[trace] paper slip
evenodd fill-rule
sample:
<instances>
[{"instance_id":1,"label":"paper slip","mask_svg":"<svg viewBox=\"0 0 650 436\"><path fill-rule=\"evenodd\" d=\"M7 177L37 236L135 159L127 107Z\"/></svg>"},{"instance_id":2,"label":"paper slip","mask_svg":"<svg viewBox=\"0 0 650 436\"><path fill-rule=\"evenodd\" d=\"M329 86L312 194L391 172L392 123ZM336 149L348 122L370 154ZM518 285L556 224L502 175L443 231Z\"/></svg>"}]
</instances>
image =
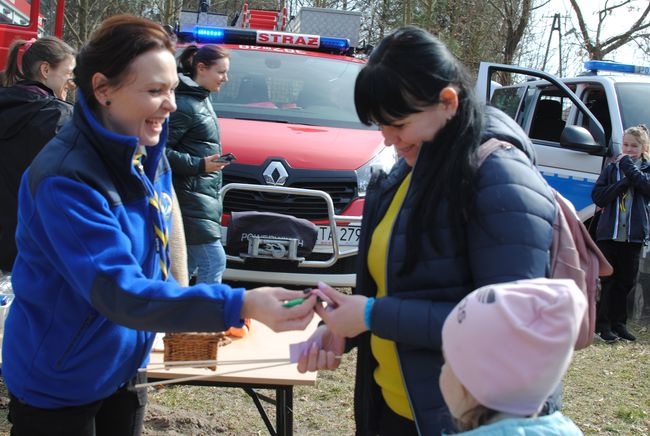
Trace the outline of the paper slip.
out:
<instances>
[{"instance_id":1,"label":"paper slip","mask_svg":"<svg viewBox=\"0 0 650 436\"><path fill-rule=\"evenodd\" d=\"M298 343L290 344L289 349L290 347L290 363L297 363L299 359L302 354L307 352L310 348L314 342L316 343L318 348L322 348L322 344L319 337L319 340L315 341L305 341Z\"/></svg>"}]
</instances>

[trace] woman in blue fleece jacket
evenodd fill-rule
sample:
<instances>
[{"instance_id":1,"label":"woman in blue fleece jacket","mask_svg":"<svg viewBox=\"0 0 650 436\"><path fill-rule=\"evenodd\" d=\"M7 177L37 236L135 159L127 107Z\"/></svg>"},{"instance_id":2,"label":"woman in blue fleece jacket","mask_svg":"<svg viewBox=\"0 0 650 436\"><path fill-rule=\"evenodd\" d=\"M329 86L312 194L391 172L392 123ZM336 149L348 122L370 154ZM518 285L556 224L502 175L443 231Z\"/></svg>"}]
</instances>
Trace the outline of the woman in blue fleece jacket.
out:
<instances>
[{"instance_id":1,"label":"woman in blue fleece jacket","mask_svg":"<svg viewBox=\"0 0 650 436\"><path fill-rule=\"evenodd\" d=\"M282 308L283 300L302 297L304 293L280 288L234 289L222 284L202 284L182 289L168 272L170 267L168 244L171 214L171 172L164 154L169 113L176 109L174 91L178 82L172 41L160 25L138 17L122 15L106 19L78 54L74 77L79 91L72 121L41 151L23 177L19 193L17 240L18 253L12 276L15 299L6 323L2 351L2 373L10 394L9 415L13 435L138 435L142 427L147 391L133 388L138 369L146 366L156 331L222 331L231 326L241 326L243 318L256 318L276 331L305 328L313 315L314 297L293 308Z\"/></svg>"},{"instance_id":2,"label":"woman in blue fleece jacket","mask_svg":"<svg viewBox=\"0 0 650 436\"><path fill-rule=\"evenodd\" d=\"M378 173L368 188L364 207L355 295L342 295L321 284L321 291L334 302L326 310L316 307L325 322L312 337L313 346L299 361L298 370L335 369L343 352L356 346L355 415L357 435L436 435L454 430L438 384L442 363L441 326L453 307L475 288L489 284L546 276L555 210L551 191L533 164L532 144L515 122L497 109L483 107L474 95L473 86L465 70L443 43L420 28L406 27L394 31L375 48L355 84L355 104L361 121L380 127L387 146L394 146L400 158L389 174ZM502 139L516 146L492 153L477 171L473 157L478 146L490 138Z\"/></svg>"}]
</instances>

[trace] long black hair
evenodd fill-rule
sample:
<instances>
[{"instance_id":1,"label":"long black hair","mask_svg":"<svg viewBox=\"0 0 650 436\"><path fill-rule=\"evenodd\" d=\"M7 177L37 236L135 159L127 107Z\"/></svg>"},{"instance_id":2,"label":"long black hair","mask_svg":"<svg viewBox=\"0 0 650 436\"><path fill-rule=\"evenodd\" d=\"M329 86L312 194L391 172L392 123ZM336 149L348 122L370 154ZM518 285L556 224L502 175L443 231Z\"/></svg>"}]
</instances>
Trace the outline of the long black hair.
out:
<instances>
[{"instance_id":1,"label":"long black hair","mask_svg":"<svg viewBox=\"0 0 650 436\"><path fill-rule=\"evenodd\" d=\"M359 119L366 124L388 125L439 102L440 91L449 85L458 92L459 104L456 113L431 141L422 145L413 172L422 182L414 193L413 209L407 232L407 242L416 248L422 234L426 234L436 248L440 248L442 241L436 241L435 217L439 207L446 206L450 224L456 236L460 236L466 213L470 210L474 184L474 173L471 158L479 144L483 122L481 105L475 96L470 78L465 68L439 39L419 28L409 26L398 29L384 38L372 53L367 64L357 77L355 89L355 103ZM405 269L416 254L418 250L407 250Z\"/></svg>"}]
</instances>

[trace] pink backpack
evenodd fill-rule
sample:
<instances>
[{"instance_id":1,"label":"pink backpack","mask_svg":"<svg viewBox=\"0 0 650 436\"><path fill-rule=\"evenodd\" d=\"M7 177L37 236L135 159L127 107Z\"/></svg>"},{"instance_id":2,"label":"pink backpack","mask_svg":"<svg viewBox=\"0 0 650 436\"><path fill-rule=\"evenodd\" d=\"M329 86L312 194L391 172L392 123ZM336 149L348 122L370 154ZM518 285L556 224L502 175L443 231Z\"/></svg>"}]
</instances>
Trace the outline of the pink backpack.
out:
<instances>
[{"instance_id":1,"label":"pink backpack","mask_svg":"<svg viewBox=\"0 0 650 436\"><path fill-rule=\"evenodd\" d=\"M588 231L579 218L573 205L557 191L551 188L557 205L557 213L553 226L553 238L550 255L550 278L572 279L584 294L588 303L588 307L582 322L574 349L581 349L590 345L594 338L596 315L596 303L599 297L601 276L610 276L613 272L613 268L590 236ZM500 148L506 149L515 148L511 143L492 138L481 145L477 150L475 164L477 169L491 153Z\"/></svg>"}]
</instances>

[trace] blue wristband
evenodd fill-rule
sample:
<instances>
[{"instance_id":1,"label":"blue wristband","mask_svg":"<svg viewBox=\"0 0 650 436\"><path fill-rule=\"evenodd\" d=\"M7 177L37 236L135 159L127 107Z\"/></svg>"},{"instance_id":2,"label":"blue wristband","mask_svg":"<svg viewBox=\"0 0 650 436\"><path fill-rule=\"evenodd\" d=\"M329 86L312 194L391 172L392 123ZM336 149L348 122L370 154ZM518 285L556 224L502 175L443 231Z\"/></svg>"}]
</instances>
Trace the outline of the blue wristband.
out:
<instances>
[{"instance_id":1,"label":"blue wristband","mask_svg":"<svg viewBox=\"0 0 650 436\"><path fill-rule=\"evenodd\" d=\"M374 304L375 298L371 297L368 297L364 313L364 318L365 324L368 330L371 330L371 314L372 308Z\"/></svg>"}]
</instances>

